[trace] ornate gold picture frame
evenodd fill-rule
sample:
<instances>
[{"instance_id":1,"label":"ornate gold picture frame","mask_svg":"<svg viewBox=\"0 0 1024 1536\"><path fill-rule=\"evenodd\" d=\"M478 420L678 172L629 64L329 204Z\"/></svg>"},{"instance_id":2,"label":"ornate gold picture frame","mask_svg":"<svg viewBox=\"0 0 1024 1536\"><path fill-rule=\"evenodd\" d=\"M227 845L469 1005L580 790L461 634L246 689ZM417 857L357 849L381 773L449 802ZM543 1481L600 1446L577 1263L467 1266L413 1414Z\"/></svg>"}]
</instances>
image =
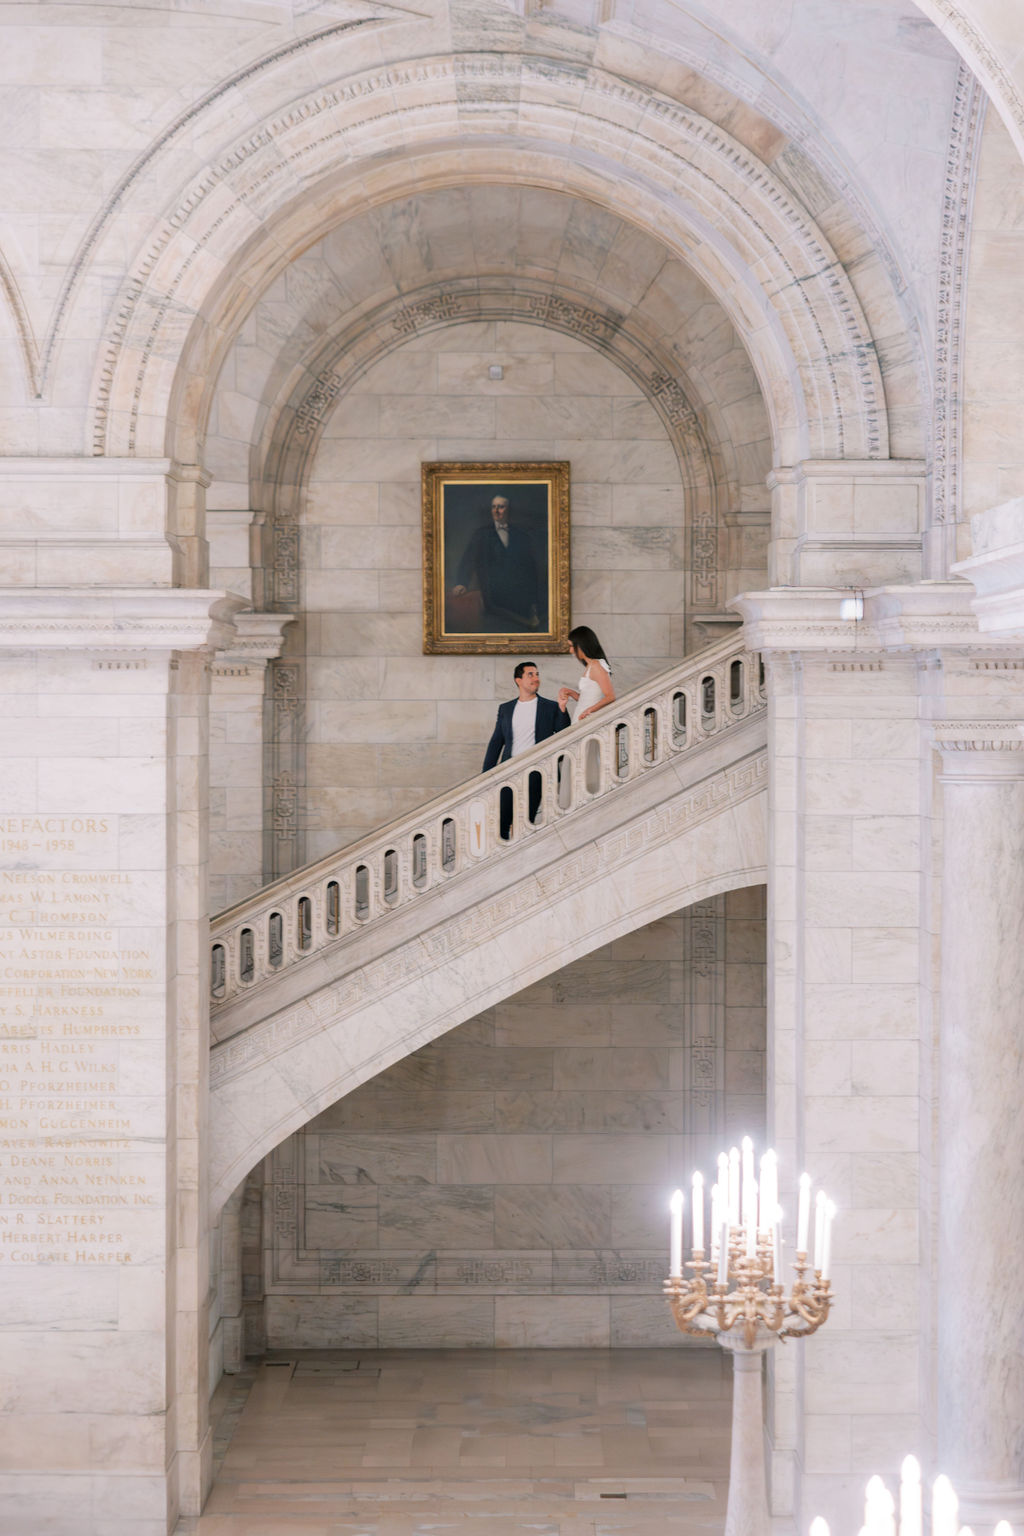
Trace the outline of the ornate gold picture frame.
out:
<instances>
[{"instance_id":1,"label":"ornate gold picture frame","mask_svg":"<svg viewBox=\"0 0 1024 1536\"><path fill-rule=\"evenodd\" d=\"M547 654L566 651L569 626L569 464L565 462L533 462L451 463L422 464L424 654Z\"/></svg>"}]
</instances>

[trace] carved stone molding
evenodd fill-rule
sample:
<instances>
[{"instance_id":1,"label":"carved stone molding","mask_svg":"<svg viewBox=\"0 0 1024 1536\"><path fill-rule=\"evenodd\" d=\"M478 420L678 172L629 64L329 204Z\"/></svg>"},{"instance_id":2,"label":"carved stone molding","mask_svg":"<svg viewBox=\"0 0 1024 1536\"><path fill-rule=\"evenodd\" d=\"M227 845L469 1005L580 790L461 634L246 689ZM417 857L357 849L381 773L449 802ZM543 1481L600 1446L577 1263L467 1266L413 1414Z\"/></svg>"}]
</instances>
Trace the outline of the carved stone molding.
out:
<instances>
[{"instance_id":1,"label":"carved stone molding","mask_svg":"<svg viewBox=\"0 0 1024 1536\"><path fill-rule=\"evenodd\" d=\"M409 157L424 134L435 135L438 112L447 100L462 117L518 114L521 133L537 132L528 107L542 113L546 138L573 143L581 116L602 134L610 155L635 164L640 139L648 146L650 179L668 178L674 190L689 184L696 164L714 163L715 179L702 169L695 196L727 224L738 249L763 251L764 282L804 374L806 402L822 400L810 410L811 453L886 459L888 428L879 363L854 290L821 232L789 188L757 157L717 125L664 96L593 66L580 67L555 58L492 53L428 58L351 77L292 104L204 167L149 239L134 273L125 281L93 392L95 451L103 452L115 435L131 453L139 442L139 423L163 416L170 377L166 359L181 350L182 293L196 286L195 273L209 246L241 248L256 216L267 221L277 205L294 196L296 184L366 155L364 102L374 101L372 152L380 159L393 146ZM624 108L637 118L626 133L620 123Z\"/></svg>"},{"instance_id":2,"label":"carved stone molding","mask_svg":"<svg viewBox=\"0 0 1024 1536\"><path fill-rule=\"evenodd\" d=\"M1024 778L1024 721L1003 720L934 721L932 728L933 743L942 760L941 778L944 783L982 786L986 785L1019 784Z\"/></svg>"},{"instance_id":3,"label":"carved stone molding","mask_svg":"<svg viewBox=\"0 0 1024 1536\"><path fill-rule=\"evenodd\" d=\"M936 721L931 725L935 746L944 753L982 753L1003 752L1024 753L1024 721Z\"/></svg>"},{"instance_id":4,"label":"carved stone molding","mask_svg":"<svg viewBox=\"0 0 1024 1536\"><path fill-rule=\"evenodd\" d=\"M167 651L217 649L230 642L234 617L246 601L220 592L188 588L8 589L0 592L0 648L111 651Z\"/></svg>"},{"instance_id":5,"label":"carved stone molding","mask_svg":"<svg viewBox=\"0 0 1024 1536\"><path fill-rule=\"evenodd\" d=\"M933 417L932 520L936 525L960 521L961 501L960 466L962 439L962 340L966 286L969 223L985 108L985 96L976 78L962 63L957 74L944 191L936 340L935 399Z\"/></svg>"},{"instance_id":6,"label":"carved stone molding","mask_svg":"<svg viewBox=\"0 0 1024 1536\"><path fill-rule=\"evenodd\" d=\"M214 674L228 673L241 667L264 672L267 662L279 656L284 642L284 629L295 621L294 616L287 614L243 612L236 615L234 622L235 633L228 646L218 651L214 663Z\"/></svg>"},{"instance_id":7,"label":"carved stone molding","mask_svg":"<svg viewBox=\"0 0 1024 1536\"><path fill-rule=\"evenodd\" d=\"M1003 640L982 633L972 609L972 589L964 582L951 581L873 588L857 594L834 588L772 588L765 592L741 594L729 604L744 617L746 645L753 651L839 653L848 665L854 661L876 665L884 655L945 650L966 656L977 651L994 660L1021 654L1021 638ZM861 600L862 616L844 616L844 605Z\"/></svg>"},{"instance_id":8,"label":"carved stone molding","mask_svg":"<svg viewBox=\"0 0 1024 1536\"><path fill-rule=\"evenodd\" d=\"M961 50L975 61L981 72L993 85L1003 107L1022 138L1024 138L1024 97L986 37L965 15L962 0L927 0L927 8L932 9L946 22L948 29L963 45Z\"/></svg>"}]
</instances>

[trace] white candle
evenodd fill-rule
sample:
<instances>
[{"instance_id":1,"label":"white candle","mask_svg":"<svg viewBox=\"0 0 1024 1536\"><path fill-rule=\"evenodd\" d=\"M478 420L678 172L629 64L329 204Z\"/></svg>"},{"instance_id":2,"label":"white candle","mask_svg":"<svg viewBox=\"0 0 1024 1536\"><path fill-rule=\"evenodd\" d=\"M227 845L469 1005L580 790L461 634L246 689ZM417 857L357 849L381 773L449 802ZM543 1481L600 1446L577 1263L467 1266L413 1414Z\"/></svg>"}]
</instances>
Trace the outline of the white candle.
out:
<instances>
[{"instance_id":1,"label":"white candle","mask_svg":"<svg viewBox=\"0 0 1024 1536\"><path fill-rule=\"evenodd\" d=\"M752 1179L749 1185L751 1192L748 1202L746 1226L746 1253L748 1258L756 1257L757 1235L757 1186Z\"/></svg>"},{"instance_id":2,"label":"white candle","mask_svg":"<svg viewBox=\"0 0 1024 1536\"><path fill-rule=\"evenodd\" d=\"M670 1199L670 1278L679 1278L682 1274L682 1238L684 1195L678 1188Z\"/></svg>"},{"instance_id":3,"label":"white candle","mask_svg":"<svg viewBox=\"0 0 1024 1536\"><path fill-rule=\"evenodd\" d=\"M817 1516L812 1521L809 1530L809 1536L830 1536L830 1530L828 1524L823 1517Z\"/></svg>"},{"instance_id":4,"label":"white candle","mask_svg":"<svg viewBox=\"0 0 1024 1536\"><path fill-rule=\"evenodd\" d=\"M781 1228L783 1214L781 1208L776 1204L771 1230L772 1234L772 1256L773 1278L775 1282L782 1283L782 1266L781 1251L782 1247Z\"/></svg>"},{"instance_id":5,"label":"white candle","mask_svg":"<svg viewBox=\"0 0 1024 1536\"><path fill-rule=\"evenodd\" d=\"M809 1223L811 1179L806 1172L800 1175L797 1232L797 1252L806 1254L807 1250Z\"/></svg>"},{"instance_id":6,"label":"white candle","mask_svg":"<svg viewBox=\"0 0 1024 1536\"><path fill-rule=\"evenodd\" d=\"M830 1199L825 1202L825 1224L821 1270L821 1277L823 1281L828 1279L830 1274L832 1235L832 1225L836 1209L835 1205Z\"/></svg>"},{"instance_id":7,"label":"white candle","mask_svg":"<svg viewBox=\"0 0 1024 1536\"><path fill-rule=\"evenodd\" d=\"M759 1227L766 1230L771 1228L778 1203L777 1162L776 1155L773 1150L769 1150L761 1157L759 1186L760 1192L760 1208L758 1220Z\"/></svg>"},{"instance_id":8,"label":"white candle","mask_svg":"<svg viewBox=\"0 0 1024 1536\"><path fill-rule=\"evenodd\" d=\"M729 1155L723 1152L718 1155L717 1164L718 1176L717 1180L723 1200L727 1201L729 1185Z\"/></svg>"},{"instance_id":9,"label":"white candle","mask_svg":"<svg viewBox=\"0 0 1024 1536\"><path fill-rule=\"evenodd\" d=\"M704 1245L704 1208L703 1175L698 1171L693 1174L692 1181L692 1222L693 1244L694 1251L703 1251Z\"/></svg>"},{"instance_id":10,"label":"white candle","mask_svg":"<svg viewBox=\"0 0 1024 1536\"><path fill-rule=\"evenodd\" d=\"M710 1227L711 1245L711 1256L713 1261L716 1256L722 1221L720 1187L717 1183L712 1186L711 1197Z\"/></svg>"},{"instance_id":11,"label":"white candle","mask_svg":"<svg viewBox=\"0 0 1024 1536\"><path fill-rule=\"evenodd\" d=\"M815 1220L814 1253L813 1267L816 1271L820 1270L823 1256L823 1246L825 1219L825 1207L826 1197L823 1191L818 1191L815 1201Z\"/></svg>"},{"instance_id":12,"label":"white candle","mask_svg":"<svg viewBox=\"0 0 1024 1536\"><path fill-rule=\"evenodd\" d=\"M1002 1520L995 1525L993 1536L1013 1536L1012 1528L1009 1522Z\"/></svg>"},{"instance_id":13,"label":"white candle","mask_svg":"<svg viewBox=\"0 0 1024 1536\"><path fill-rule=\"evenodd\" d=\"M901 1466L900 1508L899 1536L922 1536L922 1498L920 1466L915 1457L908 1455Z\"/></svg>"},{"instance_id":14,"label":"white candle","mask_svg":"<svg viewBox=\"0 0 1024 1536\"><path fill-rule=\"evenodd\" d=\"M947 1476L941 1475L933 1483L932 1504L932 1536L958 1536L958 1498Z\"/></svg>"},{"instance_id":15,"label":"white candle","mask_svg":"<svg viewBox=\"0 0 1024 1536\"><path fill-rule=\"evenodd\" d=\"M865 1528L874 1536L895 1536L894 1508L894 1499L880 1477L874 1475L867 1484L865 1503Z\"/></svg>"},{"instance_id":16,"label":"white candle","mask_svg":"<svg viewBox=\"0 0 1024 1536\"><path fill-rule=\"evenodd\" d=\"M717 1277L718 1284L726 1285L728 1281L729 1269L729 1222L723 1221L720 1235L719 1258Z\"/></svg>"},{"instance_id":17,"label":"white candle","mask_svg":"<svg viewBox=\"0 0 1024 1536\"><path fill-rule=\"evenodd\" d=\"M729 1221L731 1226L740 1226L740 1154L738 1149L734 1147L729 1152L729 1168L728 1187Z\"/></svg>"}]
</instances>

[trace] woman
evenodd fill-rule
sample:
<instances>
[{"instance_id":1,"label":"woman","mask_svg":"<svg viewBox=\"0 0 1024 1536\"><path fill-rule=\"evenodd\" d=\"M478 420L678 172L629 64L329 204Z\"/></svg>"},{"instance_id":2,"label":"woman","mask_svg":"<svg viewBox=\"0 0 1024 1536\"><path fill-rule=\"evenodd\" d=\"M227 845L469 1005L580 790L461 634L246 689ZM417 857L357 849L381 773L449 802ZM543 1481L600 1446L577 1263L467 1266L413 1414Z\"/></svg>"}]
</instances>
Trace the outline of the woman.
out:
<instances>
[{"instance_id":1,"label":"woman","mask_svg":"<svg viewBox=\"0 0 1024 1536\"><path fill-rule=\"evenodd\" d=\"M578 626L569 633L569 651L585 666L578 690L564 687L559 690L558 701L564 711L570 698L579 702L574 717L574 724L578 724L595 711L613 702L616 696L611 680L611 669L599 640L593 630L586 626Z\"/></svg>"}]
</instances>

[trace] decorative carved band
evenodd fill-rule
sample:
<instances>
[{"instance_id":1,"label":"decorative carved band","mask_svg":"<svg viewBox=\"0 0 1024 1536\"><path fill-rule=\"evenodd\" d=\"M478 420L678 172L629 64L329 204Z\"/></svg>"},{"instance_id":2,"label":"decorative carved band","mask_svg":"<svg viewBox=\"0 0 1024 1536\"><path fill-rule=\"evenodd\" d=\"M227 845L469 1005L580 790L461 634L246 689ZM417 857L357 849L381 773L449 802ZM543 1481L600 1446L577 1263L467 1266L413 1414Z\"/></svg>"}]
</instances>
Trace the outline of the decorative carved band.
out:
<instances>
[{"instance_id":1,"label":"decorative carved band","mask_svg":"<svg viewBox=\"0 0 1024 1536\"><path fill-rule=\"evenodd\" d=\"M932 727L935 746L943 752L967 753L984 752L1024 752L1024 721L1005 721L935 721Z\"/></svg>"}]
</instances>

